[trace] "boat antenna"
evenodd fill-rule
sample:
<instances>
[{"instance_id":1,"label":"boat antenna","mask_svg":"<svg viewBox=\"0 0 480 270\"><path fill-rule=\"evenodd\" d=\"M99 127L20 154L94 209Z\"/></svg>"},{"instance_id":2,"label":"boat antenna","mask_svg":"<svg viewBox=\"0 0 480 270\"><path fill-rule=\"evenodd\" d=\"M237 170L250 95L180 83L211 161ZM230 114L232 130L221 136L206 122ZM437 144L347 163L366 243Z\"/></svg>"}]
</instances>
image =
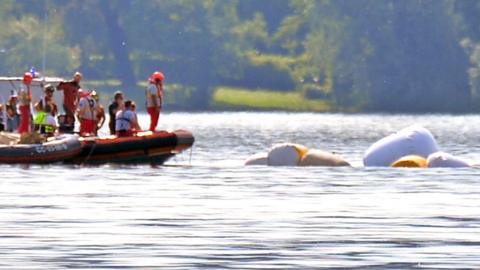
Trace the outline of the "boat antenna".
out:
<instances>
[{"instance_id":1,"label":"boat antenna","mask_svg":"<svg viewBox=\"0 0 480 270\"><path fill-rule=\"evenodd\" d=\"M48 13L48 0L44 0L44 18L43 37L43 44L42 67L43 83L45 83L46 79L46 55L47 37L47 33Z\"/></svg>"}]
</instances>

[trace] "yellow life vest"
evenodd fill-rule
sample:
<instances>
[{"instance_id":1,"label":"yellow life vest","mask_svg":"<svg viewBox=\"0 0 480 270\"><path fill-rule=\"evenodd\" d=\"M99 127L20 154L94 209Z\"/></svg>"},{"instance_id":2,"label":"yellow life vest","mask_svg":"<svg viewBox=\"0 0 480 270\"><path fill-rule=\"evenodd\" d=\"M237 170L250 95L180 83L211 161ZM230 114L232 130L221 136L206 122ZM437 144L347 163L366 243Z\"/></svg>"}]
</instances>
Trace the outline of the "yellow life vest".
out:
<instances>
[{"instance_id":1,"label":"yellow life vest","mask_svg":"<svg viewBox=\"0 0 480 270\"><path fill-rule=\"evenodd\" d=\"M54 128L53 126L45 123L48 115L46 112L45 112L42 111L37 113L34 119L34 124L39 126L39 130L41 133L41 128L44 127L45 131L45 133L53 133L55 129Z\"/></svg>"}]
</instances>

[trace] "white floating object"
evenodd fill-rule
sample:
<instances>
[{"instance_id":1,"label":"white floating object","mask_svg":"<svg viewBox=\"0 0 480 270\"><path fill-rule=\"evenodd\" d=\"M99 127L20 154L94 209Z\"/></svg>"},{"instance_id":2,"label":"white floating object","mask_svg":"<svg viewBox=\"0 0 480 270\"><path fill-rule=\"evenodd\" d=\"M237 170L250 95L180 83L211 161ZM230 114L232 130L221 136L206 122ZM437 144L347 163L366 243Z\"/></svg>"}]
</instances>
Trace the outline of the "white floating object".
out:
<instances>
[{"instance_id":1,"label":"white floating object","mask_svg":"<svg viewBox=\"0 0 480 270\"><path fill-rule=\"evenodd\" d=\"M308 151L308 148L302 145L289 143L283 143L281 144L277 144L273 146L270 150L268 154L268 166L297 166L305 153Z\"/></svg>"},{"instance_id":2,"label":"white floating object","mask_svg":"<svg viewBox=\"0 0 480 270\"><path fill-rule=\"evenodd\" d=\"M245 166L262 165L266 166L267 164L268 166L268 153L258 153L249 157L245 162Z\"/></svg>"},{"instance_id":3,"label":"white floating object","mask_svg":"<svg viewBox=\"0 0 480 270\"><path fill-rule=\"evenodd\" d=\"M316 149L310 149L302 158L299 163L300 166L329 166L333 167L338 166L350 166L350 164L342 157L338 155L328 152Z\"/></svg>"},{"instance_id":4,"label":"white floating object","mask_svg":"<svg viewBox=\"0 0 480 270\"><path fill-rule=\"evenodd\" d=\"M470 167L470 163L466 161L447 153L443 152L437 152L430 155L429 156L427 160L428 166L430 168L455 168Z\"/></svg>"},{"instance_id":5,"label":"white floating object","mask_svg":"<svg viewBox=\"0 0 480 270\"><path fill-rule=\"evenodd\" d=\"M383 138L372 145L366 152L363 159L364 166L370 166L387 167L399 159L406 156L415 155L426 158L431 154L438 151L438 146L433 136L430 131L421 126L415 125L406 128L396 133Z\"/></svg>"}]
</instances>

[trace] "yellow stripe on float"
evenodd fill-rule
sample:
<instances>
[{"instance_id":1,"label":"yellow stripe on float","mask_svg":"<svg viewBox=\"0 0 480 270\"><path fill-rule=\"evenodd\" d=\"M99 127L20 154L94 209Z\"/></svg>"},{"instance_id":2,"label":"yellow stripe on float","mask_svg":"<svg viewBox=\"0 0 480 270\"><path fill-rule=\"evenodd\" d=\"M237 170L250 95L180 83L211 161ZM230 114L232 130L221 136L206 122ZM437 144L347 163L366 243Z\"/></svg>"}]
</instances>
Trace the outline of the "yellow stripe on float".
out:
<instances>
[{"instance_id":1,"label":"yellow stripe on float","mask_svg":"<svg viewBox=\"0 0 480 270\"><path fill-rule=\"evenodd\" d=\"M409 155L399 159L391 164L391 167L396 167L419 168L425 168L429 165L427 165L427 160L424 158L420 156L414 155Z\"/></svg>"}]
</instances>

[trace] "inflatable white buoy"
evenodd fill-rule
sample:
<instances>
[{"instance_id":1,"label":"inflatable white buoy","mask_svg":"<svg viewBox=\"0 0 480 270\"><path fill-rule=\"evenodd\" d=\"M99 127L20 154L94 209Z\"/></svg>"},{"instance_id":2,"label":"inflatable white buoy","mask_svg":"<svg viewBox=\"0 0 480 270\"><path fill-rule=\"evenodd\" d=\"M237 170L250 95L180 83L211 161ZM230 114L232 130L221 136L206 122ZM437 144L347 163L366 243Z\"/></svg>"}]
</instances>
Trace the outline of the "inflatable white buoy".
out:
<instances>
[{"instance_id":1,"label":"inflatable white buoy","mask_svg":"<svg viewBox=\"0 0 480 270\"><path fill-rule=\"evenodd\" d=\"M450 154L442 152L437 152L428 156L427 162L429 168L455 168L470 167L470 164L468 162L454 156Z\"/></svg>"},{"instance_id":2,"label":"inflatable white buoy","mask_svg":"<svg viewBox=\"0 0 480 270\"><path fill-rule=\"evenodd\" d=\"M297 166L302 158L308 150L308 148L302 145L289 143L283 143L281 144L277 144L272 147L268 153L268 160L267 164L270 166Z\"/></svg>"},{"instance_id":3,"label":"inflatable white buoy","mask_svg":"<svg viewBox=\"0 0 480 270\"><path fill-rule=\"evenodd\" d=\"M251 156L245 161L245 165L247 166L252 165L264 165L264 166L268 165L268 153L258 153L256 154Z\"/></svg>"},{"instance_id":4,"label":"inflatable white buoy","mask_svg":"<svg viewBox=\"0 0 480 270\"><path fill-rule=\"evenodd\" d=\"M388 136L374 143L365 153L363 161L365 166L372 166L387 167L399 159L409 155L415 155L426 158L431 154L438 151L438 146L432 134L428 130L423 127L415 125L404 129L394 134Z\"/></svg>"},{"instance_id":5,"label":"inflatable white buoy","mask_svg":"<svg viewBox=\"0 0 480 270\"><path fill-rule=\"evenodd\" d=\"M348 162L340 156L335 154L320 150L314 149L310 149L302 158L299 163L300 166L351 166Z\"/></svg>"}]
</instances>

